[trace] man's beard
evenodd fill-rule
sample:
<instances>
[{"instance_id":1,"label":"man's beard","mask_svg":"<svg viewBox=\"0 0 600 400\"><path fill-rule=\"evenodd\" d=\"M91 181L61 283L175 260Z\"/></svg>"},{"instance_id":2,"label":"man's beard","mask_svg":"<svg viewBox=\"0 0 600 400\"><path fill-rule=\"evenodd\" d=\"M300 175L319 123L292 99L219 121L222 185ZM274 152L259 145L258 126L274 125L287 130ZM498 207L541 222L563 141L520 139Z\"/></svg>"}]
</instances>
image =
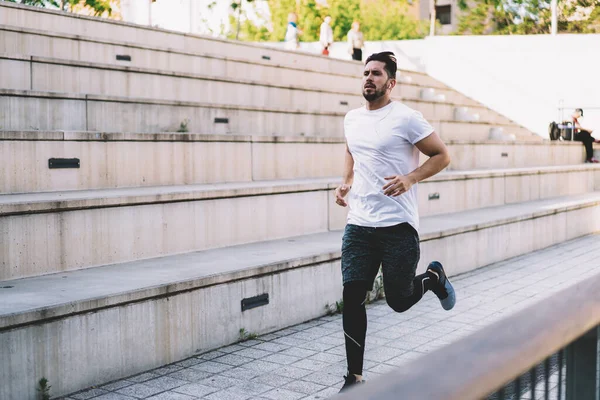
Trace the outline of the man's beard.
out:
<instances>
[{"instance_id":1,"label":"man's beard","mask_svg":"<svg viewBox=\"0 0 600 400\"><path fill-rule=\"evenodd\" d=\"M363 91L363 96L368 102L372 102L380 98L385 95L385 90L383 89L381 90L376 90L373 92L369 94L368 95L364 89Z\"/></svg>"}]
</instances>

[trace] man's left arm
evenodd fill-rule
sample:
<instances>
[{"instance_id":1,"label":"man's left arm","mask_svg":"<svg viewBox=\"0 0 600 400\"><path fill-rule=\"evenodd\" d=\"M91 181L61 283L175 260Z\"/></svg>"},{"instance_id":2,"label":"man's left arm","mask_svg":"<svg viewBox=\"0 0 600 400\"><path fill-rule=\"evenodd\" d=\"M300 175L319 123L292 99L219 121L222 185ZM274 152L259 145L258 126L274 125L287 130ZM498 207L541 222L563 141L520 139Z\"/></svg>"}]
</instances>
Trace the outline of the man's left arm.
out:
<instances>
[{"instance_id":1,"label":"man's left arm","mask_svg":"<svg viewBox=\"0 0 600 400\"><path fill-rule=\"evenodd\" d=\"M389 181L384 187L384 195L397 196L409 190L411 186L438 173L449 165L450 161L449 151L437 133L433 132L425 138L414 144L421 152L430 157L425 163L407 175L399 175L384 178Z\"/></svg>"}]
</instances>

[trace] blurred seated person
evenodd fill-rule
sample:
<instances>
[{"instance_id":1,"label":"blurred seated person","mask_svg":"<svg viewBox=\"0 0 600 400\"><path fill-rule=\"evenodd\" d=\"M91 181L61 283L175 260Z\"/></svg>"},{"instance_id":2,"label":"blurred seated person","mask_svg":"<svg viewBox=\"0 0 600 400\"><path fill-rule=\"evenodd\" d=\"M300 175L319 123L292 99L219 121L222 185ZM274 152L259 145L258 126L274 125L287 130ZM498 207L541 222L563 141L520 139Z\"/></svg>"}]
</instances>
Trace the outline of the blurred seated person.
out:
<instances>
[{"instance_id":1,"label":"blurred seated person","mask_svg":"<svg viewBox=\"0 0 600 400\"><path fill-rule=\"evenodd\" d=\"M580 107L572 114L573 130L574 136L574 140L579 141L583 143L586 151L586 163L600 163L593 155L593 142L599 143L600 141L595 139L592 135L593 130L588 128L584 128L581 124L581 120L583 117L583 111Z\"/></svg>"}]
</instances>

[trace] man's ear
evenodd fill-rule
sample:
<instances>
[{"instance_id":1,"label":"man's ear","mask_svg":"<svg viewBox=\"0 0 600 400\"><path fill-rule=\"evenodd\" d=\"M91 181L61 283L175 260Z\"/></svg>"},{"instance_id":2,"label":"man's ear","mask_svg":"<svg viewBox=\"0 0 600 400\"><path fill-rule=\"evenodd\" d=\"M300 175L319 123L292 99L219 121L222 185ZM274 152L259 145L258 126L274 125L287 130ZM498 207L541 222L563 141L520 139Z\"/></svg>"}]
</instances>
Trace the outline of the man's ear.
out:
<instances>
[{"instance_id":1,"label":"man's ear","mask_svg":"<svg viewBox=\"0 0 600 400\"><path fill-rule=\"evenodd\" d=\"M396 86L396 79L390 79L387 85L387 87L390 91L391 90Z\"/></svg>"}]
</instances>

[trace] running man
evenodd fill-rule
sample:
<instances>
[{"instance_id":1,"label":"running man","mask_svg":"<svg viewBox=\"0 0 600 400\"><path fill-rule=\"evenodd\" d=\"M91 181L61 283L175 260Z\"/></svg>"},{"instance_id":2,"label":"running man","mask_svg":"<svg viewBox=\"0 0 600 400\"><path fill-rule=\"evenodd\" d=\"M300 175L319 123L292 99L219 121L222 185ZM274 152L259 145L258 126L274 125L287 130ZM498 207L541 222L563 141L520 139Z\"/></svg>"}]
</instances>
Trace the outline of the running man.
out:
<instances>
[{"instance_id":1,"label":"running man","mask_svg":"<svg viewBox=\"0 0 600 400\"><path fill-rule=\"evenodd\" d=\"M350 208L342 242L343 310L343 324L348 370L341 392L361 382L367 322L365 303L368 291L372 290L374 280L381 265L387 304L398 313L406 311L419 301L427 290L434 291L445 310L453 309L456 299L454 290L440 262L431 262L425 273L415 276L420 254L418 230L419 226L417 195L417 183L438 173L450 163L447 147L420 113L390 98L396 83L397 60L392 52L373 53L366 61L362 81L366 106L348 112L344 121L346 147L343 183L334 191L337 205ZM430 157L420 168L419 151ZM348 194L348 203L344 199Z\"/></svg>"}]
</instances>

